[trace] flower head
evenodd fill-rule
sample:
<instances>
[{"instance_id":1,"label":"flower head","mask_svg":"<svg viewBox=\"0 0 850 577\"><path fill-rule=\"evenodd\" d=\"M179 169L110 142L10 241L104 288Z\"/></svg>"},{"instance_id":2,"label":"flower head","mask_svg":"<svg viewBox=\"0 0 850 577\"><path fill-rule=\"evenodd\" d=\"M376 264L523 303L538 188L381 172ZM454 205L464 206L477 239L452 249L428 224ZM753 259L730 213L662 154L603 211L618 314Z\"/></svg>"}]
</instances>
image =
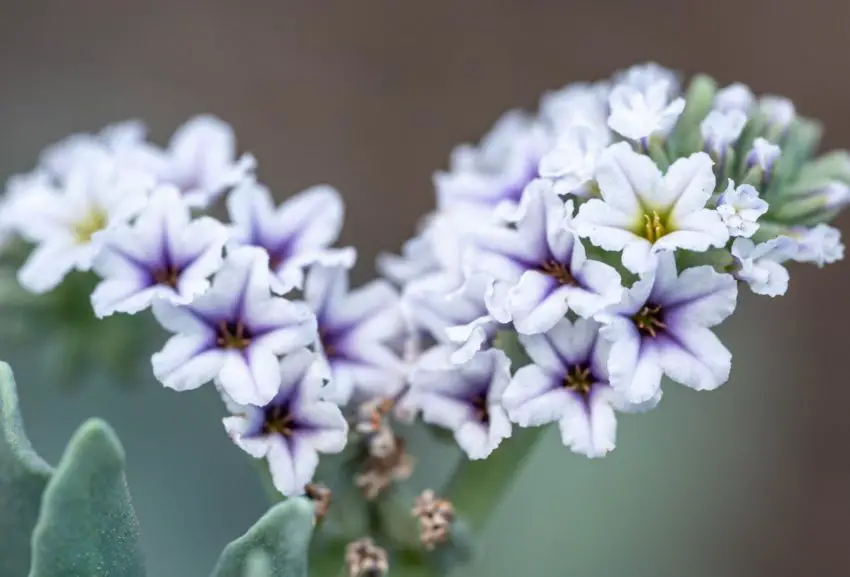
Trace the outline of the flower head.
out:
<instances>
[{"instance_id":1,"label":"flower head","mask_svg":"<svg viewBox=\"0 0 850 577\"><path fill-rule=\"evenodd\" d=\"M103 232L110 228L128 222L146 205L151 181L134 172L124 171L106 152L91 155L87 162L74 167L66 177L61 188L56 188L39 179L17 202L14 215L20 235L38 245L18 273L19 282L30 292L44 293L56 287L71 269L89 270L103 245Z\"/></svg>"},{"instance_id":2,"label":"flower head","mask_svg":"<svg viewBox=\"0 0 850 577\"><path fill-rule=\"evenodd\" d=\"M680 248L701 252L713 247L723 247L729 239L728 231L717 211L705 208L716 184L711 159L701 152L675 161L664 176L649 157L636 153L625 143L618 143L605 150L600 157L597 169L597 179L602 199L591 199L581 206L573 224L575 232L605 250L622 251L623 266L639 275L653 267L656 253Z\"/></svg>"},{"instance_id":3,"label":"flower head","mask_svg":"<svg viewBox=\"0 0 850 577\"><path fill-rule=\"evenodd\" d=\"M746 184L736 187L730 178L726 191L719 196L717 207L717 211L729 231L731 237L751 237L758 229L757 220L768 211L768 203L760 198L758 191L753 186Z\"/></svg>"},{"instance_id":4,"label":"flower head","mask_svg":"<svg viewBox=\"0 0 850 577\"><path fill-rule=\"evenodd\" d=\"M304 494L306 486L312 479L318 464L318 453L337 453L343 450L347 439L348 427L339 406L321 399L323 381L315 364L316 356L307 349L300 349L283 358L276 367L280 384L276 394L267 404L259 406L228 403L232 416L223 419L226 431L237 445L255 458L266 458L274 486L285 496Z\"/></svg>"},{"instance_id":5,"label":"flower head","mask_svg":"<svg viewBox=\"0 0 850 577\"><path fill-rule=\"evenodd\" d=\"M174 304L186 304L206 291L210 284L208 278L219 269L223 261L222 253L227 237L227 227L211 217L203 217L192 221L188 205L183 201L178 190L171 185L162 185L154 190L149 203L139 216L133 226L123 225L113 228L104 235L104 248L94 260L94 270L104 279L95 289L91 297L93 308L98 318L117 312L134 313L149 307L155 299L162 298Z\"/></svg>"},{"instance_id":6,"label":"flower head","mask_svg":"<svg viewBox=\"0 0 850 577\"><path fill-rule=\"evenodd\" d=\"M393 348L404 334L404 324L397 291L386 281L376 280L354 290L349 290L348 268L338 266L328 267L317 264L309 269L304 288L304 298L318 319L318 336L316 347L324 364L330 383L326 397L345 405L355 392L367 396L393 396L404 384L405 365Z\"/></svg>"},{"instance_id":7,"label":"flower head","mask_svg":"<svg viewBox=\"0 0 850 577\"><path fill-rule=\"evenodd\" d=\"M265 405L276 395L282 383L277 358L312 343L316 338L316 319L307 306L271 295L267 254L251 246L230 251L207 292L189 304L179 306L163 300L153 301L153 311L158 321L168 330L175 333L160 352L153 354L152 361L154 374L165 386L180 391L194 389L214 379L229 397L239 404Z\"/></svg>"},{"instance_id":8,"label":"flower head","mask_svg":"<svg viewBox=\"0 0 850 577\"><path fill-rule=\"evenodd\" d=\"M607 365L609 344L599 336L599 324L593 320L579 319L574 323L564 318L547 333L527 336L520 335L520 340L533 363L520 368L515 374L503 397L503 402L512 421L523 427L537 426L558 421L563 443L575 452L591 457L603 456L615 447L617 421L613 409L627 406L610 385ZM654 405L660 398L660 392L649 404Z\"/></svg>"},{"instance_id":9,"label":"flower head","mask_svg":"<svg viewBox=\"0 0 850 577\"><path fill-rule=\"evenodd\" d=\"M608 367L611 385L630 403L645 403L659 395L662 374L673 380L696 390L713 390L728 380L731 364L731 355L710 328L720 323L734 311L737 295L737 284L731 275L717 273L710 265L687 269L677 275L675 260L671 253L660 254L657 268L646 273L626 292L622 302L597 316L604 325L600 333L611 345Z\"/></svg>"},{"instance_id":10,"label":"flower head","mask_svg":"<svg viewBox=\"0 0 850 577\"><path fill-rule=\"evenodd\" d=\"M232 222L231 246L258 246L268 251L272 278L272 287L275 292L283 294L294 288L301 289L303 285L304 268L316 262L329 266L352 266L356 257L353 248L335 249L328 248L338 239L341 230L344 211L342 199L336 190L328 186L316 186L303 191L283 202L279 207L275 207L272 197L267 188L252 179L247 179L228 196L227 205L229 215Z\"/></svg>"},{"instance_id":11,"label":"flower head","mask_svg":"<svg viewBox=\"0 0 850 577\"><path fill-rule=\"evenodd\" d=\"M645 87L637 87L633 84L623 83L615 86L610 95L609 101L611 113L608 119L608 127L626 138L644 143L655 134L666 136L669 132L684 109L685 101L681 97L670 100L671 86L667 80L659 79Z\"/></svg>"},{"instance_id":12,"label":"flower head","mask_svg":"<svg viewBox=\"0 0 850 577\"><path fill-rule=\"evenodd\" d=\"M819 267L836 262L844 258L844 246L841 240L841 234L839 230L826 224L820 224L810 229L801 229L794 237L797 247L792 259L798 262L809 262L814 263Z\"/></svg>"},{"instance_id":13,"label":"flower head","mask_svg":"<svg viewBox=\"0 0 850 577\"><path fill-rule=\"evenodd\" d=\"M159 182L171 184L177 187L191 208L204 208L210 206L226 190L238 184L254 170L257 161L250 155L245 155L237 159L235 136L230 126L214 116L200 115L189 120L175 132L167 149L163 150L148 144L135 150L134 164L143 167L155 175Z\"/></svg>"},{"instance_id":14,"label":"flower head","mask_svg":"<svg viewBox=\"0 0 850 577\"><path fill-rule=\"evenodd\" d=\"M424 369L413 373L406 402L420 411L424 421L452 430L457 442L471 459L482 459L487 457L501 442L511 434L511 424L502 405L502 396L510 381L510 361L498 348L479 352L463 365L441 369Z\"/></svg>"},{"instance_id":15,"label":"flower head","mask_svg":"<svg viewBox=\"0 0 850 577\"><path fill-rule=\"evenodd\" d=\"M756 245L749 238L736 238L731 247L731 253L735 260L736 265L733 271L733 276L737 279L748 284L753 293L772 297L785 294L788 288L789 276L787 269L781 264L794 257L798 247L792 238L781 236Z\"/></svg>"}]
</instances>

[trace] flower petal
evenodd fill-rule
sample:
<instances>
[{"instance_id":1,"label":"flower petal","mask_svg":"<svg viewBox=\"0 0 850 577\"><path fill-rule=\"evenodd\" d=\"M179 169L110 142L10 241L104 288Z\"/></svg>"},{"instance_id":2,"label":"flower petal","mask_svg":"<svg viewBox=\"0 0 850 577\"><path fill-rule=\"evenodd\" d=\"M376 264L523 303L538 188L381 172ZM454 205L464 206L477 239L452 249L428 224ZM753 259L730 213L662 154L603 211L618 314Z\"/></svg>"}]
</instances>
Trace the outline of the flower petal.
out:
<instances>
[{"instance_id":1,"label":"flower petal","mask_svg":"<svg viewBox=\"0 0 850 577\"><path fill-rule=\"evenodd\" d=\"M570 401L570 393L562 387L563 374L546 372L539 365L531 364L519 369L515 374L503 397L503 403L511 420L522 427L536 426L558 420L564 416L567 405Z\"/></svg>"},{"instance_id":2,"label":"flower petal","mask_svg":"<svg viewBox=\"0 0 850 577\"><path fill-rule=\"evenodd\" d=\"M715 189L716 181L713 169L713 162L706 152L697 152L688 157L676 160L669 168L664 177L664 188L668 197L662 200L664 206L673 206L669 216L673 221L677 221L689 214L704 208Z\"/></svg>"},{"instance_id":3,"label":"flower petal","mask_svg":"<svg viewBox=\"0 0 850 577\"><path fill-rule=\"evenodd\" d=\"M154 375L164 386L178 391L182 391L195 389L212 380L218 375L225 361L225 356L219 349L215 348L212 339L205 335L188 335L178 334L169 339L163 349L152 356L152 364Z\"/></svg>"},{"instance_id":4,"label":"flower petal","mask_svg":"<svg viewBox=\"0 0 850 577\"><path fill-rule=\"evenodd\" d=\"M728 380L731 368L731 354L722 344L715 334L709 328L691 326L671 327L672 338L659 337L660 362L665 374L673 380L696 390L713 390Z\"/></svg>"}]
</instances>

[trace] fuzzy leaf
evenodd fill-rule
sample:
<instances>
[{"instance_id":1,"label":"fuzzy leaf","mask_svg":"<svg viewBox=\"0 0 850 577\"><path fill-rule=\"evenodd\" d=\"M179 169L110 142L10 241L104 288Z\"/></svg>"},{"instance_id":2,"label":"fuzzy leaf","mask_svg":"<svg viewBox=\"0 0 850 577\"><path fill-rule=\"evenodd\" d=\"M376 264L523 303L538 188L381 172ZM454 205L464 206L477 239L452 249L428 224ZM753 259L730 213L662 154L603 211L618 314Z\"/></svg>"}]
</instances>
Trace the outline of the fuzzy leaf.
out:
<instances>
[{"instance_id":1,"label":"fuzzy leaf","mask_svg":"<svg viewBox=\"0 0 850 577\"><path fill-rule=\"evenodd\" d=\"M247 557L245 564L245 570L243 574L244 577L273 577L271 566L270 556L261 550L252 551Z\"/></svg>"},{"instance_id":2,"label":"fuzzy leaf","mask_svg":"<svg viewBox=\"0 0 850 577\"><path fill-rule=\"evenodd\" d=\"M41 515L33 533L33 564L29 577L144 577L145 571L138 540L138 523L131 503L124 472L124 451L111 427L101 420L93 419L83 424L72 437L58 466L43 495Z\"/></svg>"},{"instance_id":3,"label":"fuzzy leaf","mask_svg":"<svg viewBox=\"0 0 850 577\"><path fill-rule=\"evenodd\" d=\"M307 571L308 550L312 533L314 520L314 507L308 499L300 497L288 499L274 506L252 527L242 536L225 547L212 574L213 577L242 577L249 568L249 559L258 550L266 553L272 575L276 577L306 577Z\"/></svg>"},{"instance_id":4,"label":"fuzzy leaf","mask_svg":"<svg viewBox=\"0 0 850 577\"><path fill-rule=\"evenodd\" d=\"M52 473L52 468L34 452L25 434L18 405L17 393L12 373L7 363L0 363L0 537L0 575L12 577L26 575L30 565L30 544L32 531L37 522L43 491Z\"/></svg>"}]
</instances>

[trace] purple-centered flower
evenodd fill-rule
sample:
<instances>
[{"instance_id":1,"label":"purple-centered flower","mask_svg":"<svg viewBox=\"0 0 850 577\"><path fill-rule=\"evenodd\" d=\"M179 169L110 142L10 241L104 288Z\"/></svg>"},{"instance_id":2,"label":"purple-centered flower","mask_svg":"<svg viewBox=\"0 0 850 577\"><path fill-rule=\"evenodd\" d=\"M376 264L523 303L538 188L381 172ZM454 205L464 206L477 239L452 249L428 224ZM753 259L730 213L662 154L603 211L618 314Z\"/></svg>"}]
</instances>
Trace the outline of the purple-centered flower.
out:
<instances>
[{"instance_id":1,"label":"purple-centered flower","mask_svg":"<svg viewBox=\"0 0 850 577\"><path fill-rule=\"evenodd\" d=\"M207 292L189 304L180 306L161 300L153 302L153 312L159 322L174 335L160 352L153 354L152 361L154 374L165 386L180 391L194 389L214 379L236 403L262 405L270 401L278 391L281 381L277 358L314 342L316 335L316 319L307 306L271 294L267 253L252 247L243 247L229 253Z\"/></svg>"},{"instance_id":2,"label":"purple-centered flower","mask_svg":"<svg viewBox=\"0 0 850 577\"><path fill-rule=\"evenodd\" d=\"M223 247L227 239L227 228L212 217L203 217L192 221L189 208L176 188L170 185L162 185L155 189L147 206L138 217L133 226L125 225L109 230L104 236L104 247L95 259L93 268L103 279L90 296L94 311L99 318L118 312L133 314L149 307L155 299L162 298L174 304L186 304L209 289L209 277L221 267Z\"/></svg>"},{"instance_id":3,"label":"purple-centered flower","mask_svg":"<svg viewBox=\"0 0 850 577\"><path fill-rule=\"evenodd\" d=\"M318 324L318 337L315 344L324 365L325 375L330 380L325 397L340 404L346 404L355 393L367 397L396 394L404 384L405 365L393 347L399 345L404 333L404 324L397 291L386 281L376 280L354 290L349 290L348 269L340 266L330 267L316 264L309 269L304 288L304 298L316 317Z\"/></svg>"},{"instance_id":4,"label":"purple-centered flower","mask_svg":"<svg viewBox=\"0 0 850 577\"><path fill-rule=\"evenodd\" d=\"M465 212L468 216L481 219L483 213L498 218L511 212L519 203L525 186L537 176L537 167L542 154L549 148L549 137L537 121L518 111L514 110L503 115L477 146L461 145L452 152L450 171L437 173L434 177L438 210Z\"/></svg>"},{"instance_id":5,"label":"purple-centered flower","mask_svg":"<svg viewBox=\"0 0 850 577\"><path fill-rule=\"evenodd\" d=\"M622 291L620 276L612 267L601 262L587 259L584 247L570 228L573 208L572 201L562 202L546 183L538 180L527 186L515 228L495 224L479 227L469 235L471 246L464 257L468 275L481 274L491 280L492 285L485 296L488 310L497 321L504 323L512 321L518 332L528 334L544 332L554 326L570 310L583 317L592 316L606 306L618 301Z\"/></svg>"},{"instance_id":6,"label":"purple-centered flower","mask_svg":"<svg viewBox=\"0 0 850 577\"><path fill-rule=\"evenodd\" d=\"M710 265L687 269L678 275L673 254L664 253L659 256L657 268L646 273L625 293L622 301L596 316L605 326L601 329L602 336L611 343L608 367L611 385L630 403L643 404L659 395L662 375L666 375L672 380L697 390L713 390L728 380L731 366L731 354L710 329L721 322L734 311L737 295L737 283L731 275L717 273Z\"/></svg>"},{"instance_id":7,"label":"purple-centered flower","mask_svg":"<svg viewBox=\"0 0 850 577\"><path fill-rule=\"evenodd\" d=\"M339 238L344 214L344 207L342 199L336 190L326 185L314 186L295 195L276 207L268 189L253 179L249 179L228 195L227 204L229 216L232 223L231 242L232 246L249 245L261 247L268 252L274 292L284 294L294 288L301 289L303 284L304 268L316 262L329 266L352 266L357 255L353 248L333 249L328 248Z\"/></svg>"},{"instance_id":8,"label":"purple-centered flower","mask_svg":"<svg viewBox=\"0 0 850 577\"><path fill-rule=\"evenodd\" d=\"M320 453L340 453L346 444L348 425L340 409L336 404L321 399L323 380L317 369L315 353L302 348L283 358L278 367L280 386L274 398L262 406L236 404L223 394L232 416L223 419L225 429L235 443L254 458L266 458L274 486L285 496L303 494L305 485L311 481L317 467Z\"/></svg>"},{"instance_id":9,"label":"purple-centered flower","mask_svg":"<svg viewBox=\"0 0 850 577\"><path fill-rule=\"evenodd\" d=\"M518 369L503 396L503 403L511 420L522 427L538 426L557 421L560 429L562 442L576 452L592 458L604 456L615 447L617 426L615 410L633 409L610 387L607 367L609 344L599 336L600 323L587 319L579 319L574 323L564 318L547 333L535 335L520 335L519 339L533 363ZM655 398L640 408L645 409L655 405L660 399L660 389Z\"/></svg>"},{"instance_id":10,"label":"purple-centered flower","mask_svg":"<svg viewBox=\"0 0 850 577\"><path fill-rule=\"evenodd\" d=\"M457 442L471 459L484 459L504 440L511 435L512 427L502 403L502 397L510 381L510 361L500 349L490 349L477 353L464 364L447 368L415 370L411 376L410 389L404 400L405 408L420 411L424 421L453 431Z\"/></svg>"}]
</instances>

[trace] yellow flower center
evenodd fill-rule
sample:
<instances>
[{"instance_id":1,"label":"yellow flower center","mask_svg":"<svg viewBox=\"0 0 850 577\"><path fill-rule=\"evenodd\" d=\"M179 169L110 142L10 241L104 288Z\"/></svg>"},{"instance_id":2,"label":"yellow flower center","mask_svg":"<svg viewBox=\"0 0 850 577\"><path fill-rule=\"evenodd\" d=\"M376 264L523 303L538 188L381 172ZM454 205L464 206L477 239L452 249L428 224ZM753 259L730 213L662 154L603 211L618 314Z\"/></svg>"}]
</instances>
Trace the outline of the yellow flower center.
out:
<instances>
[{"instance_id":1,"label":"yellow flower center","mask_svg":"<svg viewBox=\"0 0 850 577\"><path fill-rule=\"evenodd\" d=\"M75 224L74 231L75 240L80 244L85 244L91 241L92 236L107 227L108 219L106 212L98 208L94 208L82 219Z\"/></svg>"},{"instance_id":2,"label":"yellow flower center","mask_svg":"<svg viewBox=\"0 0 850 577\"><path fill-rule=\"evenodd\" d=\"M661 216L654 210L650 214L646 213L642 216L644 217L643 236L651 243L653 243L668 233Z\"/></svg>"},{"instance_id":3,"label":"yellow flower center","mask_svg":"<svg viewBox=\"0 0 850 577\"><path fill-rule=\"evenodd\" d=\"M589 366L573 365L569 370L563 381L563 387L586 398L589 394L593 385Z\"/></svg>"}]
</instances>

